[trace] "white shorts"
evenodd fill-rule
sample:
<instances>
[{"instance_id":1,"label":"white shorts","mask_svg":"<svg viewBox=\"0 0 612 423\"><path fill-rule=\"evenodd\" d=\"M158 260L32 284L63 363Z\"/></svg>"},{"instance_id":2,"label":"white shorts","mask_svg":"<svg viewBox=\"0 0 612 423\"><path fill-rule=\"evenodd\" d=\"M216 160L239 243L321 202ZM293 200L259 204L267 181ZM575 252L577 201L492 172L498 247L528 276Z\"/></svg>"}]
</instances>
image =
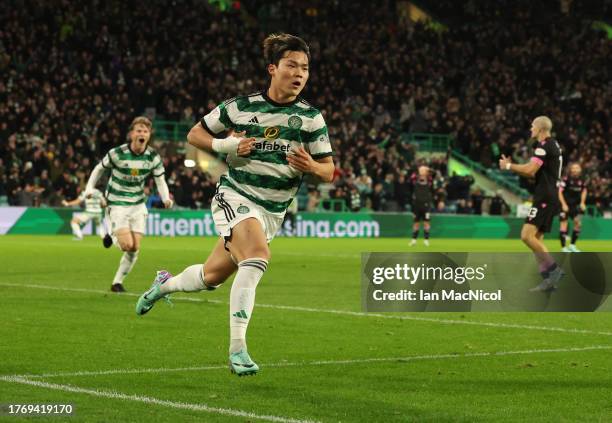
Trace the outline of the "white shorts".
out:
<instances>
[{"instance_id":1,"label":"white shorts","mask_svg":"<svg viewBox=\"0 0 612 423\"><path fill-rule=\"evenodd\" d=\"M231 189L226 187L220 187L211 204L211 210L216 229L220 236L227 240L231 234L232 228L242 221L248 218L255 218L260 222L264 231L268 244L273 239L283 222L285 213L272 213L248 199L242 196Z\"/></svg>"},{"instance_id":2,"label":"white shorts","mask_svg":"<svg viewBox=\"0 0 612 423\"><path fill-rule=\"evenodd\" d=\"M111 227L110 232L114 234L118 229L126 228L133 232L141 233L144 234L145 230L146 221L148 213L145 203L133 206L108 206L106 209L106 215Z\"/></svg>"},{"instance_id":3,"label":"white shorts","mask_svg":"<svg viewBox=\"0 0 612 423\"><path fill-rule=\"evenodd\" d=\"M93 219L96 223L98 225L100 225L102 216L101 213L78 212L73 214L73 218L78 220L80 223L85 224L91 220Z\"/></svg>"}]
</instances>

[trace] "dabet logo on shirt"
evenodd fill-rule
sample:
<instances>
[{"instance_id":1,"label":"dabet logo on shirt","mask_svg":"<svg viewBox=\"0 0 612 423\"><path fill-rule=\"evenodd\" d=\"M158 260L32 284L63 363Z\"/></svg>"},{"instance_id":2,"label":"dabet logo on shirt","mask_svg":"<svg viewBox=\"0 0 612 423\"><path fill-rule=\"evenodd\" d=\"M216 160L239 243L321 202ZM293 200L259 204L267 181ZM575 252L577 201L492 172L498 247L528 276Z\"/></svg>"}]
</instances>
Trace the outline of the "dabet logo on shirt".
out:
<instances>
[{"instance_id":1,"label":"dabet logo on shirt","mask_svg":"<svg viewBox=\"0 0 612 423\"><path fill-rule=\"evenodd\" d=\"M272 140L278 138L278 137L280 133L280 128L276 126L272 127L269 127L264 130L264 137L268 140Z\"/></svg>"},{"instance_id":2,"label":"dabet logo on shirt","mask_svg":"<svg viewBox=\"0 0 612 423\"><path fill-rule=\"evenodd\" d=\"M271 143L267 143L264 141L262 142L257 142L253 144L254 148L261 151L268 152L289 152L290 148L289 144L285 145L281 145L276 143L276 142Z\"/></svg>"}]
</instances>

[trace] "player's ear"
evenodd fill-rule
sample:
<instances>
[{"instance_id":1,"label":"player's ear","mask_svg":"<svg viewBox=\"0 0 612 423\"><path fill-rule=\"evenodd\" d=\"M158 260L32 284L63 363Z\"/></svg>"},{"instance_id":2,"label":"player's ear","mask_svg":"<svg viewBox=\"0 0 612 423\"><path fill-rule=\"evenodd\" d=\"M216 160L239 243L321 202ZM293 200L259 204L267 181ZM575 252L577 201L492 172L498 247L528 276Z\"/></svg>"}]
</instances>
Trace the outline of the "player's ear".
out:
<instances>
[{"instance_id":1,"label":"player's ear","mask_svg":"<svg viewBox=\"0 0 612 423\"><path fill-rule=\"evenodd\" d=\"M268 64L268 65L267 69L270 76L271 77L273 77L276 71L276 67L277 68L275 64Z\"/></svg>"}]
</instances>

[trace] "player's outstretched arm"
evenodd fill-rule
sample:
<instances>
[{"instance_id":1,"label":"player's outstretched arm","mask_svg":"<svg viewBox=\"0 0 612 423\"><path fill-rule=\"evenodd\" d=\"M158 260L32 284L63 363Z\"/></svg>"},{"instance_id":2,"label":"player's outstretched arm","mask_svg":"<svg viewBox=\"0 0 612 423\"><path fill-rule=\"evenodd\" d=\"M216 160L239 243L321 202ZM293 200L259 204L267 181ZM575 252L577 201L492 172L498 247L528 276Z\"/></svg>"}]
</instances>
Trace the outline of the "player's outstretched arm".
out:
<instances>
[{"instance_id":1,"label":"player's outstretched arm","mask_svg":"<svg viewBox=\"0 0 612 423\"><path fill-rule=\"evenodd\" d=\"M160 197L166 209L167 208L172 208L173 204L173 200L170 197L169 189L166 182L163 173L162 175L156 176L154 178Z\"/></svg>"},{"instance_id":2,"label":"player's outstretched arm","mask_svg":"<svg viewBox=\"0 0 612 423\"><path fill-rule=\"evenodd\" d=\"M93 193L99 179L104 174L105 170L101 162L94 168L91 174L87 183L85 191L85 196L90 197Z\"/></svg>"},{"instance_id":3,"label":"player's outstretched arm","mask_svg":"<svg viewBox=\"0 0 612 423\"><path fill-rule=\"evenodd\" d=\"M302 172L312 174L322 181L327 183L332 182L333 178L334 170L335 169L332 157L326 157L315 160L311 156L303 147L292 149L291 153L287 154L287 160L290 166Z\"/></svg>"},{"instance_id":4,"label":"player's outstretched arm","mask_svg":"<svg viewBox=\"0 0 612 423\"><path fill-rule=\"evenodd\" d=\"M62 205L66 207L69 207L80 204L81 202L82 201L78 198L70 201L64 200L62 200Z\"/></svg>"},{"instance_id":5,"label":"player's outstretched arm","mask_svg":"<svg viewBox=\"0 0 612 423\"><path fill-rule=\"evenodd\" d=\"M511 159L503 155L499 161L499 165L500 169L505 170L509 170L519 175L524 177L533 178L541 166L539 162L531 159L528 163L522 164L515 164L511 163Z\"/></svg>"},{"instance_id":6,"label":"player's outstretched arm","mask_svg":"<svg viewBox=\"0 0 612 423\"><path fill-rule=\"evenodd\" d=\"M225 138L215 138L203 127L201 123L197 123L190 131L187 136L188 143L199 149L210 152L215 152L227 154L236 154L240 156L247 156L252 151L255 138L244 138L245 132L237 133L230 132L229 136Z\"/></svg>"}]
</instances>

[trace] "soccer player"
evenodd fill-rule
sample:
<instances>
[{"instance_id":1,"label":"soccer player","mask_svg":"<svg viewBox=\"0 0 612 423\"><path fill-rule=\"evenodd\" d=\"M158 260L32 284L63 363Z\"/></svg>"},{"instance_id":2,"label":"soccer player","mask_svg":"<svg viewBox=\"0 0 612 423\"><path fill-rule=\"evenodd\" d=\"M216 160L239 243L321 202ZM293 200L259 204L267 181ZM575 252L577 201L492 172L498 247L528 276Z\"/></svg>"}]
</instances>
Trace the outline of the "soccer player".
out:
<instances>
[{"instance_id":1,"label":"soccer player","mask_svg":"<svg viewBox=\"0 0 612 423\"><path fill-rule=\"evenodd\" d=\"M553 219L559 210L558 183L560 179L562 167L562 159L561 150L558 142L551 137L552 122L547 116L539 116L532 121L531 128L531 137L536 140L533 145L534 155L527 164L512 164L511 159L502 155L499 164L500 169L512 171L524 177L535 178L533 205L530 210L521 231L521 239L534 253L539 266L543 281L531 291L551 292L555 290L564 273L551 256L543 242L544 233L550 232Z\"/></svg>"},{"instance_id":2,"label":"soccer player","mask_svg":"<svg viewBox=\"0 0 612 423\"><path fill-rule=\"evenodd\" d=\"M237 270L230 293L230 340L229 353L230 369L239 376L257 373L259 368L247 352L246 331L253 312L256 287L267 269L271 254L268 246L282 223L287 208L296 194L304 174L311 174L324 182L332 182L334 169L333 154L326 125L321 113L299 97L309 77L310 54L308 45L300 38L287 34L272 34L263 41L263 48L270 82L267 90L249 95L236 97L220 104L193 127L188 135L188 142L201 150L227 154L228 172L221 177L211 208L215 225L220 237L204 264L193 264L175 276L163 270L158 272L151 288L142 295L135 306L137 314L142 315L149 311L157 300L175 291L191 292L215 289ZM223 138L219 135L228 130L238 131Z\"/></svg>"},{"instance_id":3,"label":"soccer player","mask_svg":"<svg viewBox=\"0 0 612 423\"><path fill-rule=\"evenodd\" d=\"M152 123L148 118L140 116L134 119L129 128L128 138L129 142L109 150L100 163L95 167L90 176L85 192L86 197L93 197L94 189L101 175L106 171L111 172L105 195L108 205L106 209L107 218L111 226L110 230L113 236L113 240L123 252L119 265L111 286L111 292L124 292L123 282L125 278L133 268L138 257L141 240L144 234L147 213L144 190L145 180L151 175L153 176L162 200L166 209L172 207L173 202L170 198L169 191L165 180L163 163L159 155L148 144L152 134Z\"/></svg>"},{"instance_id":4,"label":"soccer player","mask_svg":"<svg viewBox=\"0 0 612 423\"><path fill-rule=\"evenodd\" d=\"M68 207L85 203L85 211L83 212L74 214L71 220L71 226L75 240L83 240L83 234L81 230L81 226L92 220L96 223L98 233L101 238L104 238L106 234L103 223L103 210L106 206L106 201L101 191L94 189L91 196L88 199L84 191L75 199L70 201L62 200L62 205Z\"/></svg>"},{"instance_id":5,"label":"soccer player","mask_svg":"<svg viewBox=\"0 0 612 423\"><path fill-rule=\"evenodd\" d=\"M425 246L429 246L430 218L430 210L433 203L432 193L433 187L433 179L430 174L430 169L426 166L419 166L417 173L411 174L411 182L413 186L413 203L412 207L413 213L413 231L410 246L416 245L417 240L420 227L420 222L423 221L424 233L424 242Z\"/></svg>"},{"instance_id":6,"label":"soccer player","mask_svg":"<svg viewBox=\"0 0 612 423\"><path fill-rule=\"evenodd\" d=\"M563 252L579 252L576 246L581 227L581 220L580 215L586 210L587 182L581 174L581 167L578 163L574 163L570 167L569 175L564 178L559 189L559 199L561 204L560 223L560 239ZM573 230L570 247L566 247L566 240L568 232L568 217L573 218Z\"/></svg>"}]
</instances>

